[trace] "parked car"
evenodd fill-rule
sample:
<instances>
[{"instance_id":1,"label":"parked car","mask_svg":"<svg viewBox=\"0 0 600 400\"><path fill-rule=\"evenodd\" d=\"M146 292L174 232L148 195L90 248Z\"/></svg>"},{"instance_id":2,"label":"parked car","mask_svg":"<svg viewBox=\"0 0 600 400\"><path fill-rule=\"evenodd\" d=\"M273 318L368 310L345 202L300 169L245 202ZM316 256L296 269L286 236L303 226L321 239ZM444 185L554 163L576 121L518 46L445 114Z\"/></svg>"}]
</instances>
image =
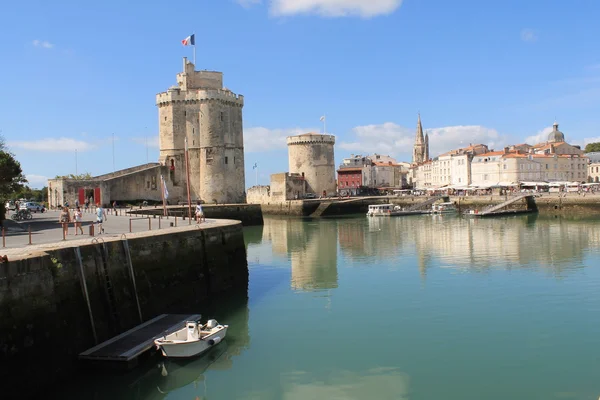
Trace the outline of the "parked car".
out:
<instances>
[{"instance_id":1,"label":"parked car","mask_svg":"<svg viewBox=\"0 0 600 400\"><path fill-rule=\"evenodd\" d=\"M45 207L42 205L38 203L34 202L23 202L25 203L21 203L19 207L21 210L26 209L32 212L38 212L42 213L46 211Z\"/></svg>"}]
</instances>

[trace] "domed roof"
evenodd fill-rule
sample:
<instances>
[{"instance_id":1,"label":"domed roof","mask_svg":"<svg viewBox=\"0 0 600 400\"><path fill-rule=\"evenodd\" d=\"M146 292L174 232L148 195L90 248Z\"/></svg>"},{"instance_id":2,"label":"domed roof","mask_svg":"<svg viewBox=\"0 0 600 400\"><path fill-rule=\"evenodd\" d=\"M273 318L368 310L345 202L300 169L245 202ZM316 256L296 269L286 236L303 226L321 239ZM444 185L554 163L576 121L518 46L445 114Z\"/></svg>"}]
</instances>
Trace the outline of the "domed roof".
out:
<instances>
[{"instance_id":1,"label":"domed roof","mask_svg":"<svg viewBox=\"0 0 600 400\"><path fill-rule=\"evenodd\" d=\"M548 136L548 142L563 142L565 141L565 137L563 133L562 132L558 130L558 124L556 121L553 125L553 129L551 133Z\"/></svg>"}]
</instances>

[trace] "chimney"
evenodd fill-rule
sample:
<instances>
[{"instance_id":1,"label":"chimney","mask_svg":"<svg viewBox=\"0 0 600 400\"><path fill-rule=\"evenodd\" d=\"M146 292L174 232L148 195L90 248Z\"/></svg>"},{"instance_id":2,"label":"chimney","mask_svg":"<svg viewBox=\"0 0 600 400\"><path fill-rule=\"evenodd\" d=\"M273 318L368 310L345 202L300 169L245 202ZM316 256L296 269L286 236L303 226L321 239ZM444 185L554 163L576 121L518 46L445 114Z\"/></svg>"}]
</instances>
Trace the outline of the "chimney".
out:
<instances>
[{"instance_id":1,"label":"chimney","mask_svg":"<svg viewBox=\"0 0 600 400\"><path fill-rule=\"evenodd\" d=\"M504 147L504 154L508 154L509 152L509 147Z\"/></svg>"}]
</instances>

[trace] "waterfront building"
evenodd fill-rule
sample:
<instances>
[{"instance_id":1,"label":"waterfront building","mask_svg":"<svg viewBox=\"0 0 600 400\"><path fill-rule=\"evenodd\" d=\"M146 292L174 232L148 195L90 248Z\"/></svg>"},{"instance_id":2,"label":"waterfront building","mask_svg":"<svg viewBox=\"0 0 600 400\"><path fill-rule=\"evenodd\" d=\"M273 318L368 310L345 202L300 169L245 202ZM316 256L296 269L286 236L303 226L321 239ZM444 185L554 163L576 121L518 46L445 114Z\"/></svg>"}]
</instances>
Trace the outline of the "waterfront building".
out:
<instances>
[{"instance_id":1,"label":"waterfront building","mask_svg":"<svg viewBox=\"0 0 600 400\"><path fill-rule=\"evenodd\" d=\"M374 189L402 189L408 186L409 163L399 162L388 155L373 154L368 156L356 155L352 155L348 158L343 159L337 171L338 177L338 190L341 195L356 195L369 192Z\"/></svg>"},{"instance_id":2,"label":"waterfront building","mask_svg":"<svg viewBox=\"0 0 600 400\"><path fill-rule=\"evenodd\" d=\"M585 156L588 157L589 162L588 163L588 179L587 177L588 182L600 183L600 152L592 152L590 153L586 153Z\"/></svg>"},{"instance_id":3,"label":"waterfront building","mask_svg":"<svg viewBox=\"0 0 600 400\"><path fill-rule=\"evenodd\" d=\"M169 204L187 200L187 183L185 154L186 140L189 151L190 196L192 201L201 200L205 202L230 203L245 203L245 184L242 113L244 99L223 86L223 73L214 71L196 71L194 64L183 58L183 71L176 75L177 84L156 95L156 104L158 108L160 156L158 162L141 165L94 177L88 180L66 179L49 179L48 184L49 207L53 208L66 203L75 204L76 200L81 204L91 199L92 204L109 204L113 202L138 201L162 201L162 180L167 188Z\"/></svg>"},{"instance_id":4,"label":"waterfront building","mask_svg":"<svg viewBox=\"0 0 600 400\"><path fill-rule=\"evenodd\" d=\"M471 183L471 164L472 158L476 155L484 153L489 151L488 146L483 144L470 144L469 147L456 149L443 154L433 159L431 166L431 183L433 187L465 187Z\"/></svg>"}]
</instances>

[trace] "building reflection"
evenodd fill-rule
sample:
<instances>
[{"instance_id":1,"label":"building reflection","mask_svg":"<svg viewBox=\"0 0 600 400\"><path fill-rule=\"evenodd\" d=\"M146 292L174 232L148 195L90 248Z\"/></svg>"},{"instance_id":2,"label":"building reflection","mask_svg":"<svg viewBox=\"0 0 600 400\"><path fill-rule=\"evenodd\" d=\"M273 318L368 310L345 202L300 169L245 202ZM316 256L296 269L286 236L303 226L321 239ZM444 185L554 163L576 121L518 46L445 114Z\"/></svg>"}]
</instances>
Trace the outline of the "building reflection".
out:
<instances>
[{"instance_id":1,"label":"building reflection","mask_svg":"<svg viewBox=\"0 0 600 400\"><path fill-rule=\"evenodd\" d=\"M396 368L380 367L357 372L346 370L332 370L325 376L317 376L307 372L299 371L282 375L281 382L283 392L282 399L289 400L314 399L363 399L376 398L382 400L404 400L409 398L409 377Z\"/></svg>"},{"instance_id":2,"label":"building reflection","mask_svg":"<svg viewBox=\"0 0 600 400\"><path fill-rule=\"evenodd\" d=\"M271 243L271 247L274 254L287 257L291 262L291 287L295 290L308 291L338 288L337 256L338 230L336 220L310 220L282 218L264 218L263 243L267 241Z\"/></svg>"},{"instance_id":3,"label":"building reflection","mask_svg":"<svg viewBox=\"0 0 600 400\"><path fill-rule=\"evenodd\" d=\"M403 255L415 255L420 273L424 277L435 258L437 265L467 269L471 271L483 271L493 268L543 268L554 274L580 267L584 264L585 249L600 247L600 236L596 221L546 217L534 214L507 218L476 219L453 216L418 216L387 218L365 218L342 221L338 225L341 254L350 259L378 260L385 259L401 259Z\"/></svg>"}]
</instances>

